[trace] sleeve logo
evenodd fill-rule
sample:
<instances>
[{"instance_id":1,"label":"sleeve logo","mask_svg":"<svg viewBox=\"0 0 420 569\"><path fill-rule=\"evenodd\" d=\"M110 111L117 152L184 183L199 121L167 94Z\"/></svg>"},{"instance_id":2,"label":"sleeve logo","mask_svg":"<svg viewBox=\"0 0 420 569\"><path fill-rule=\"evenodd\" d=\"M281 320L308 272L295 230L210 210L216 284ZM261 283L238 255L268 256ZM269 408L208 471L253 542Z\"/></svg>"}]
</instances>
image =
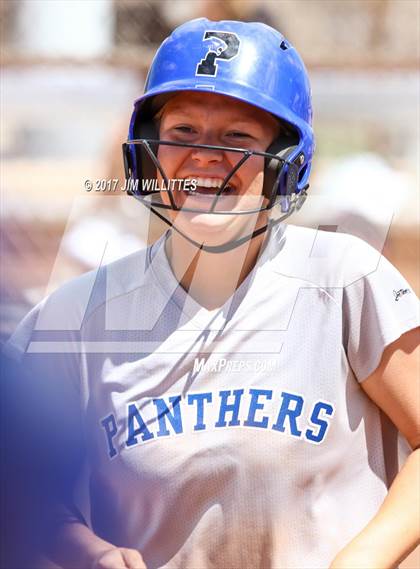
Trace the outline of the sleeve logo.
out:
<instances>
[{"instance_id":1,"label":"sleeve logo","mask_svg":"<svg viewBox=\"0 0 420 569\"><path fill-rule=\"evenodd\" d=\"M396 302L404 295L409 293L412 291L409 289L401 289L397 290L393 290L394 298Z\"/></svg>"}]
</instances>

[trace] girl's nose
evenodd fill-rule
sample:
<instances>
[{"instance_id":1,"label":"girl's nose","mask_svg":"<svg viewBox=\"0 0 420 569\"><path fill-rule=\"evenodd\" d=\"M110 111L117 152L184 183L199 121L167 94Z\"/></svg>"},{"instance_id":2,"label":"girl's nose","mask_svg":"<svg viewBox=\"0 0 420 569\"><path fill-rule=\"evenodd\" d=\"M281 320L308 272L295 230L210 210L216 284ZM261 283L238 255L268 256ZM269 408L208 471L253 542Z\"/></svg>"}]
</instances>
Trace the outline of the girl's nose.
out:
<instances>
[{"instance_id":1,"label":"girl's nose","mask_svg":"<svg viewBox=\"0 0 420 569\"><path fill-rule=\"evenodd\" d=\"M215 164L223 161L223 150L218 150L214 148L193 148L191 154L191 158L198 164L205 166L209 164ZM209 135L200 137L200 140L197 141L197 144L203 144L216 146L217 142L215 141L214 136Z\"/></svg>"}]
</instances>

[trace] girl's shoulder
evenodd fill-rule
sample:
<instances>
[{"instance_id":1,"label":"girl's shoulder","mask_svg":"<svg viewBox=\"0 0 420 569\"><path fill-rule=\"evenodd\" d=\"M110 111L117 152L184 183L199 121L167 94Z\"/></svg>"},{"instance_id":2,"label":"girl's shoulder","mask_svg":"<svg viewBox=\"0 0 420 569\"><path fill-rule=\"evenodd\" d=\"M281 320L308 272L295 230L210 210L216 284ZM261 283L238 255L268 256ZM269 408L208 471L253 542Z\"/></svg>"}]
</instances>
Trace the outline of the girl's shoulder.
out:
<instances>
[{"instance_id":1,"label":"girl's shoulder","mask_svg":"<svg viewBox=\"0 0 420 569\"><path fill-rule=\"evenodd\" d=\"M328 229L313 228L293 225L288 225L277 236L277 250L274 265L279 272L294 278L298 278L324 288L344 287L370 274L378 269L382 256L381 252L354 235L334 231L334 228Z\"/></svg>"}]
</instances>

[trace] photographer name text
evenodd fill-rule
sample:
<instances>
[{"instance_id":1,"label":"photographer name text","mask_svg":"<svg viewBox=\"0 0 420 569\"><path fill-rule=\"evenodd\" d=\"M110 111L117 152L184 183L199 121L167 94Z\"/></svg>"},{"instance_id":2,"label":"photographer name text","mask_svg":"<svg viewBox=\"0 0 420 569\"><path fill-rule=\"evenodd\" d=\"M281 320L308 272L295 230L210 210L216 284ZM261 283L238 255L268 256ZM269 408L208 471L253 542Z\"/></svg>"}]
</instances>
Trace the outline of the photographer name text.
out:
<instances>
[{"instance_id":1,"label":"photographer name text","mask_svg":"<svg viewBox=\"0 0 420 569\"><path fill-rule=\"evenodd\" d=\"M108 179L103 178L94 180L88 179L84 180L84 187L85 191L89 192L93 191L98 192L126 192L130 193L147 192L172 191L194 191L197 186L197 179L170 179L165 182L164 180L160 181L157 179L127 179L122 183L118 178Z\"/></svg>"}]
</instances>

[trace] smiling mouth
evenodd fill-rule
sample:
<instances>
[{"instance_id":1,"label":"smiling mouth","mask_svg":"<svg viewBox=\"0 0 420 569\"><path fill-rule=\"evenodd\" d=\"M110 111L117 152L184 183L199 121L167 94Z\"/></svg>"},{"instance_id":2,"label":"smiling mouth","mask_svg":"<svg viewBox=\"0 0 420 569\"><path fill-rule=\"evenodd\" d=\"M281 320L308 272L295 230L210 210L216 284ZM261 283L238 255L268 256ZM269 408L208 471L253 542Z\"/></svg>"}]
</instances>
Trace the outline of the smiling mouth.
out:
<instances>
[{"instance_id":1,"label":"smiling mouth","mask_svg":"<svg viewBox=\"0 0 420 569\"><path fill-rule=\"evenodd\" d=\"M190 190L186 191L187 194L192 196L197 195L203 195L211 197L224 197L224 196L233 194L233 189L227 185L225 189L224 189L222 193L217 196L216 196L217 190L211 189L205 187L199 186L197 186L195 190Z\"/></svg>"},{"instance_id":2,"label":"smiling mouth","mask_svg":"<svg viewBox=\"0 0 420 569\"><path fill-rule=\"evenodd\" d=\"M183 191L188 195L196 195L198 194L208 196L212 196L216 197L216 193L219 191L223 184L223 179L217 178L206 178L192 177L187 179L191 181L191 189ZM234 185L228 183L225 187L221 193L218 197L222 197L234 193L235 189Z\"/></svg>"}]
</instances>

